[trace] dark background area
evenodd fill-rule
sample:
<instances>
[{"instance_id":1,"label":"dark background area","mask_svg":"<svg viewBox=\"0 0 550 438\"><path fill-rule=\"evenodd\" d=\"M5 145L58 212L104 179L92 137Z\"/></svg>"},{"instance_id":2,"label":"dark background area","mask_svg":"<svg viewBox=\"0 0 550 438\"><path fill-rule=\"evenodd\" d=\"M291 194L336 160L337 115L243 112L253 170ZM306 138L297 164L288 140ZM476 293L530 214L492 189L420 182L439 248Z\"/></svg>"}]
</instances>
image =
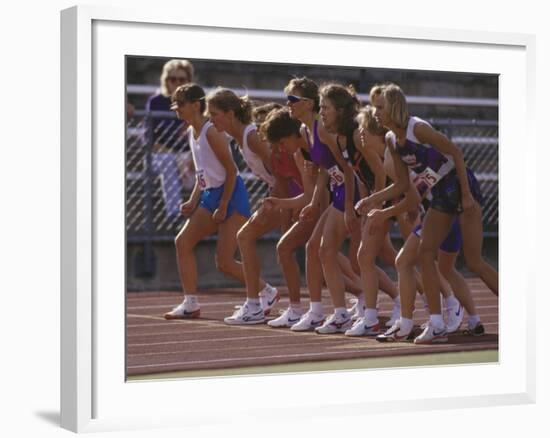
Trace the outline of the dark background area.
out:
<instances>
[{"instance_id":1,"label":"dark background area","mask_svg":"<svg viewBox=\"0 0 550 438\"><path fill-rule=\"evenodd\" d=\"M332 66L281 64L253 62L205 60L187 58L195 66L195 76L194 81L204 87L224 86L229 88L242 89L244 94L247 88L282 90L293 76L306 76L320 83L333 80L346 84L353 84L359 93L366 93L375 83L394 82L400 85L407 95L422 96L481 98L498 99L498 75L450 72L371 68L348 66ZM467 118L498 120L498 107L468 107L435 105L412 105L415 115L422 117ZM148 84L158 86L162 66L170 58L144 57L133 57L127 56L127 84ZM147 95L131 95L128 100L138 109L143 108Z\"/></svg>"}]
</instances>

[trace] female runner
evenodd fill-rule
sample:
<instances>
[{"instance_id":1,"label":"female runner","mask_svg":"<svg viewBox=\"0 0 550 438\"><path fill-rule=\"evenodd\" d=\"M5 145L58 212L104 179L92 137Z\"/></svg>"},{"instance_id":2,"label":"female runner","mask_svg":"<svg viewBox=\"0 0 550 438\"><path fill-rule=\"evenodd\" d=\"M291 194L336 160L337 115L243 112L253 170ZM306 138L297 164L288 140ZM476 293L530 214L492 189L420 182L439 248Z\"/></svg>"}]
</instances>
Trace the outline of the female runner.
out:
<instances>
[{"instance_id":1,"label":"female runner","mask_svg":"<svg viewBox=\"0 0 550 438\"><path fill-rule=\"evenodd\" d=\"M358 186L355 180L355 175L359 180L362 194L366 196L366 190L372 190L376 187L382 188L385 183L385 175L379 155L374 150L362 147L359 127L355 120L359 103L353 92L338 84L327 84L320 90L321 100L321 115L324 127L337 135L338 152L351 163L351 168L346 162L343 168L346 181L346 188L355 187L356 194L351 190L345 190L343 209L339 209L337 204L333 204L333 208L324 229L321 253L323 257L323 267L329 288L336 310L331 321L327 321L324 327L318 329L317 333L332 333L344 330L350 336L363 334L351 330L351 321L347 324L346 331L337 326L345 319L345 313L341 310L343 299L341 284L337 278L337 271L333 269L332 258L346 236L348 229L352 234L352 239L360 239L361 230L359 221L353 209L354 201L356 201ZM363 262L359 259L368 312L369 292L365 287ZM391 297L396 300L396 316L398 313L399 300L397 291L394 287L388 291ZM370 267L378 285L379 271L374 263ZM375 307L378 291L378 287L374 295ZM359 317L357 321L363 321L365 317ZM359 256L363 253L359 249Z\"/></svg>"},{"instance_id":2,"label":"female runner","mask_svg":"<svg viewBox=\"0 0 550 438\"><path fill-rule=\"evenodd\" d=\"M357 206L362 212L370 210L373 206L400 195L408 190L410 185L408 166L417 174L421 184L431 191L432 201L423 221L423 230L419 251L419 257L426 296L430 312L430 319L423 332L415 339L415 343L428 343L447 340L447 333L441 312L441 303L439 297L439 282L435 262L438 249L451 229L454 219L458 216L462 234L464 254L467 266L482 279L493 292L498 295L498 276L496 270L481 257L482 238L481 205L482 199L479 184L470 170L466 168L461 150L442 134L437 132L426 122L416 117L409 117L406 99L401 89L396 84L388 84L375 100L376 116L379 122L390 130L386 138L395 165L396 181L393 185L372 195Z\"/></svg>"},{"instance_id":3,"label":"female runner","mask_svg":"<svg viewBox=\"0 0 550 438\"><path fill-rule=\"evenodd\" d=\"M273 175L271 159L271 151L269 145L259 138L256 127L252 122L252 104L248 97L239 97L230 90L221 88L212 92L207 98L208 111L212 122L218 131L225 132L236 140L247 165L256 176L267 183L274 195L286 194L283 188L285 182ZM256 240L265 233L280 226L280 214L261 208L241 227L237 234L237 239L241 255L247 293L247 298L244 304L231 316L224 319L227 324L234 325L258 324L265 322L265 317L280 297L277 289L266 283L260 278L260 261L256 252Z\"/></svg>"},{"instance_id":4,"label":"female runner","mask_svg":"<svg viewBox=\"0 0 550 438\"><path fill-rule=\"evenodd\" d=\"M175 240L178 267L184 294L183 302L163 316L167 319L199 318L200 314L200 307L197 296L197 269L194 251L195 246L205 237L217 232L218 238L216 249L216 265L220 271L244 282L241 265L234 258L237 247L236 233L251 214L247 191L234 162L226 136L216 130L213 125L204 115L205 107L205 91L197 84L189 83L177 88L172 97L172 108L180 118L189 124L188 136L196 171L196 182L189 199L180 206L181 214L189 217Z\"/></svg>"},{"instance_id":5,"label":"female runner","mask_svg":"<svg viewBox=\"0 0 550 438\"><path fill-rule=\"evenodd\" d=\"M318 87L314 82L306 78L296 78L291 80L285 89L287 94L288 112L274 112L268 123L261 130L277 144L293 154L297 166L301 172L305 190L303 194L287 199L266 198L264 205L289 211L299 212L303 206L311 201L312 194L308 187L315 185L318 169L314 169L311 160L318 155L318 150L309 147L306 129L314 124L318 116ZM321 324L324 318L321 302L321 293L323 282L322 271L310 255L306 254L306 276L311 298L309 311L303 314L300 302L300 271L294 256L296 250L308 241L317 222L320 212L324 211L328 202L326 190L322 189L317 192L319 203L319 214L311 220L294 222L292 226L281 238L277 246L278 255L289 290L290 305L279 318L268 322L271 327L290 327L295 331L313 330L317 326ZM349 261L343 254L339 254L338 261L342 270L347 290L356 295L360 295L360 280L353 270ZM295 131L297 125L299 130Z\"/></svg>"},{"instance_id":6,"label":"female runner","mask_svg":"<svg viewBox=\"0 0 550 438\"><path fill-rule=\"evenodd\" d=\"M336 262L341 245L350 232L352 242L359 242L360 225L353 209L354 202L358 200L359 190L352 168L346 163L346 158L350 159L352 165L361 167L361 174L365 167L373 166L378 184L383 184L385 178L380 158L373 152L358 152L355 146L360 140L355 118L357 114L358 101L350 91L339 84L326 84L320 90L320 114L324 130L336 136L336 146L333 141L329 144L331 155L324 156L327 160L323 163L330 177L333 202L327 210L324 223L318 225L308 245L317 237L320 258L327 285L333 301L334 313L316 332L322 334L344 332L352 326L351 316L345 307L344 292L344 284L340 267ZM395 298L399 295L394 286L390 293ZM374 271L378 281L379 273L375 267ZM367 155L367 162L363 162L363 154Z\"/></svg>"},{"instance_id":7,"label":"female runner","mask_svg":"<svg viewBox=\"0 0 550 438\"><path fill-rule=\"evenodd\" d=\"M302 147L301 151L308 174L316 178L314 193L308 205L302 209L299 223L294 225L278 244L278 254L281 261L292 257L292 252L306 240L306 280L310 296L310 308L290 329L294 331L308 331L320 326L325 320L321 297L324 278L319 257L319 245L322 233L312 234L314 229L320 229L326 218L327 192L326 188L327 178L322 166L326 161L332 159L332 153L323 141L335 144L335 139L323 129L318 119L319 102L318 87L316 83L308 78L293 78L285 88L290 116L302 122L301 134L308 144L306 148ZM361 294L359 278L353 269L349 261L342 253L337 258L347 290L357 295ZM290 294L296 298L292 301L297 304L299 297L299 270L297 265L288 263L292 268L286 274ZM279 320L270 321L271 326L290 326L284 313ZM299 312L293 312L293 321Z\"/></svg>"}]
</instances>

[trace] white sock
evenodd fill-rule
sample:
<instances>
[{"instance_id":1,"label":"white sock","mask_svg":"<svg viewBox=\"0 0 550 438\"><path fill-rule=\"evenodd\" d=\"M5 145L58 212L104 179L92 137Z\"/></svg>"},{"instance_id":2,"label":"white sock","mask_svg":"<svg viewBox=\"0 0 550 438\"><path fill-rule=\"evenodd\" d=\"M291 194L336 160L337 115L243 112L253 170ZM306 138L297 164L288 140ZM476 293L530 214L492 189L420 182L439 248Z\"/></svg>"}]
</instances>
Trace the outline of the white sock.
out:
<instances>
[{"instance_id":1,"label":"white sock","mask_svg":"<svg viewBox=\"0 0 550 438\"><path fill-rule=\"evenodd\" d=\"M250 307L254 309L260 307L260 299L258 298L247 298L247 299L245 303L246 304Z\"/></svg>"},{"instance_id":2,"label":"white sock","mask_svg":"<svg viewBox=\"0 0 550 438\"><path fill-rule=\"evenodd\" d=\"M378 320L378 313L377 309L366 308L365 313L365 317L369 322L373 322Z\"/></svg>"},{"instance_id":3,"label":"white sock","mask_svg":"<svg viewBox=\"0 0 550 438\"><path fill-rule=\"evenodd\" d=\"M401 305L400 298L399 294L397 297L393 299L394 305L400 307Z\"/></svg>"},{"instance_id":4,"label":"white sock","mask_svg":"<svg viewBox=\"0 0 550 438\"><path fill-rule=\"evenodd\" d=\"M412 319L401 317L401 321L400 325L402 333L403 332L410 332L414 326L414 322Z\"/></svg>"},{"instance_id":5,"label":"white sock","mask_svg":"<svg viewBox=\"0 0 550 438\"><path fill-rule=\"evenodd\" d=\"M290 306L289 306L292 311L299 314L303 314L302 309L301 303L290 303Z\"/></svg>"},{"instance_id":6,"label":"white sock","mask_svg":"<svg viewBox=\"0 0 550 438\"><path fill-rule=\"evenodd\" d=\"M324 314L322 304L321 302L315 302L311 301L310 304L310 310L314 313L321 316L322 315Z\"/></svg>"},{"instance_id":7,"label":"white sock","mask_svg":"<svg viewBox=\"0 0 550 438\"><path fill-rule=\"evenodd\" d=\"M450 295L450 296L444 299L445 303L445 307L449 309L458 307L460 304L454 295Z\"/></svg>"},{"instance_id":8,"label":"white sock","mask_svg":"<svg viewBox=\"0 0 550 438\"><path fill-rule=\"evenodd\" d=\"M441 314L431 314L430 317L430 321L433 327L434 326L436 328L441 328L445 327L445 324L443 318Z\"/></svg>"},{"instance_id":9,"label":"white sock","mask_svg":"<svg viewBox=\"0 0 550 438\"><path fill-rule=\"evenodd\" d=\"M186 294L184 299L184 303L190 305L198 305L198 297L199 296L195 295Z\"/></svg>"},{"instance_id":10,"label":"white sock","mask_svg":"<svg viewBox=\"0 0 550 438\"><path fill-rule=\"evenodd\" d=\"M365 306L365 294L366 293L362 292L357 296L357 308L360 309L364 308Z\"/></svg>"}]
</instances>

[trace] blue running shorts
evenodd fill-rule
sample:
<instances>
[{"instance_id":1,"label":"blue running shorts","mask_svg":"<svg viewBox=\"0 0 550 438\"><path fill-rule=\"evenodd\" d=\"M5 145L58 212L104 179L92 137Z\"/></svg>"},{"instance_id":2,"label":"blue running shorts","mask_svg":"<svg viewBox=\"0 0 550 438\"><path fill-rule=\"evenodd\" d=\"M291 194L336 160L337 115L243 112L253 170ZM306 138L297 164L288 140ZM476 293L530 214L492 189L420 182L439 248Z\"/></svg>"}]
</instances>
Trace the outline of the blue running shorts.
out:
<instances>
[{"instance_id":1,"label":"blue running shorts","mask_svg":"<svg viewBox=\"0 0 550 438\"><path fill-rule=\"evenodd\" d=\"M251 215L251 211L248 196L248 192L240 175L238 175L236 181L234 189L228 205L226 219L230 217L233 213L235 211L248 219ZM199 207L205 208L212 213L218 208L223 193L224 185L217 187L203 190L200 197Z\"/></svg>"}]
</instances>

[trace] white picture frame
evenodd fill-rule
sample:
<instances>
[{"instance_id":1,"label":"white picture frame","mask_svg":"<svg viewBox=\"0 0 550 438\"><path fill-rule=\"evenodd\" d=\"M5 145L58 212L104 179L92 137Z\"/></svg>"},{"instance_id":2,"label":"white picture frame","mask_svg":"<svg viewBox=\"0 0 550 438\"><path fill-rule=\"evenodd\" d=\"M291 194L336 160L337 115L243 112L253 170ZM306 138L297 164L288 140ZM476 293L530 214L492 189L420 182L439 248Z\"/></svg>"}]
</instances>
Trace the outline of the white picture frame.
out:
<instances>
[{"instance_id":1,"label":"white picture frame","mask_svg":"<svg viewBox=\"0 0 550 438\"><path fill-rule=\"evenodd\" d=\"M230 60L239 55L230 42L242 43L251 35L265 44L278 40L281 46L299 40L317 41L336 50L332 65L346 65L350 58L339 47L366 46L376 54L376 66L381 67L475 71L500 74L500 176L514 167L525 173L524 161L507 153L521 133L527 153L535 147L530 111L534 106L534 90L528 86L534 75L534 35L393 26L348 22L290 19L286 17L242 15L228 23L223 15L212 12L207 15L189 8L183 12L80 6L62 11L61 51L62 99L61 228L62 232L61 259L62 318L61 323L61 426L79 432L181 426L181 412L187 413L188 425L200 424L216 415L216 424L226 424L238 414L261 417L270 409L278 408L278 417L291 416L298 407L306 418L410 410L410 400L422 401L420 409L432 409L532 403L535 396L535 344L528 331L535 332L533 273L525 260L519 260L505 248L534 248L534 232L528 240L511 232L515 227L536 226L533 216L510 202L510 196L536 208L534 194L526 188L536 185L534 171L520 179L501 179L500 226L501 239L500 268L500 337L499 364L218 378L132 383L124 383L124 287L124 227L124 217L118 217L124 205L123 146L124 95L123 54L198 58L196 50L172 43L179 34L201 38L202 57L215 59L216 41L228 41L222 52ZM216 400L216 393L234 393L236 386L272 393L271 399L259 404L238 397L228 406ZM312 390L312 399L285 404L276 389L288 385L306 385ZM352 385L359 377L371 389L333 398L331 403L320 403L325 393L337 392L338 385ZM323 52L308 51L306 56L298 51L287 55L286 62L322 62ZM373 376L386 376L402 389L389 392ZM452 376L465 380L452 391L445 385L432 384ZM159 397L167 392L194 394L192 405L186 398ZM414 50L429 54L421 63L414 57ZM398 60L384 55L390 45ZM471 60L473 52L480 56L474 68ZM249 55L259 49L252 44L246 48ZM273 51L268 59L282 62ZM456 51L457 56L449 58L448 51ZM208 45L212 55L203 56ZM514 330L510 325L514 314Z\"/></svg>"}]
</instances>

